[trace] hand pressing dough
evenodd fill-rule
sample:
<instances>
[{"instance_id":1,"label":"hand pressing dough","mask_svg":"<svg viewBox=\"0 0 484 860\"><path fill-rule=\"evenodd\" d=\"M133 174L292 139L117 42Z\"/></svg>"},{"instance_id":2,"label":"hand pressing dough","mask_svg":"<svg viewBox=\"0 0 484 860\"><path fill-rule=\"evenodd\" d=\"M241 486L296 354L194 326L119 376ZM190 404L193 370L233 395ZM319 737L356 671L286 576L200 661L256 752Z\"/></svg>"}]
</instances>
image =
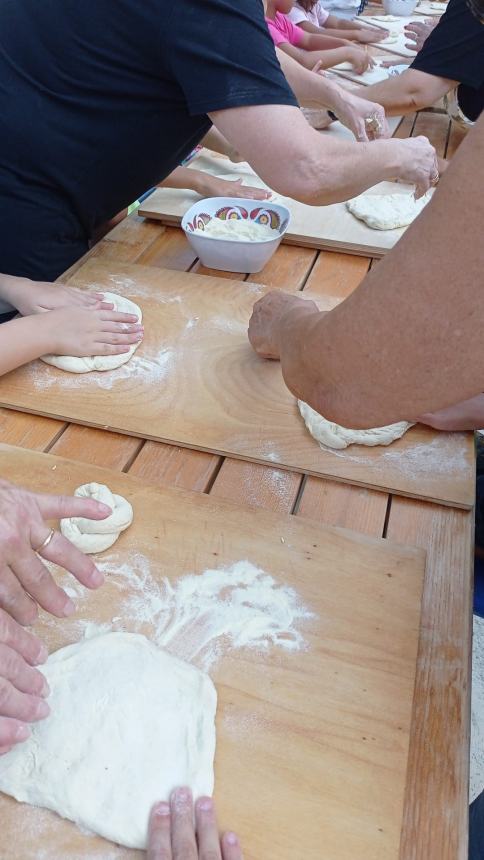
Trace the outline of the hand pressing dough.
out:
<instances>
[{"instance_id":1,"label":"hand pressing dough","mask_svg":"<svg viewBox=\"0 0 484 860\"><path fill-rule=\"evenodd\" d=\"M215 177L221 179L228 181L234 181L242 179L242 186L246 185L252 187L261 188L270 192L272 197L265 201L258 201L261 205L272 202L276 203L280 201L281 197L271 190L257 175L247 174L239 174L236 173L232 174L222 174Z\"/></svg>"},{"instance_id":2,"label":"hand pressing dough","mask_svg":"<svg viewBox=\"0 0 484 860\"><path fill-rule=\"evenodd\" d=\"M50 656L42 670L51 688L49 699L51 713L45 720L31 725L32 737L0 758L0 790L23 802L47 808L104 837L127 847L142 849L146 847L149 810L156 800L167 800L173 788L184 785L190 786L195 797L212 794L214 777L216 691L208 675L158 648L142 635L112 632L62 648Z\"/></svg>"},{"instance_id":3,"label":"hand pressing dough","mask_svg":"<svg viewBox=\"0 0 484 860\"><path fill-rule=\"evenodd\" d=\"M304 402L298 401L299 410L311 435L317 440L322 448L327 447L335 449L343 449L353 444L372 446L381 445L385 446L400 438L413 424L405 421L373 429L361 430L348 429L327 420Z\"/></svg>"},{"instance_id":4,"label":"hand pressing dough","mask_svg":"<svg viewBox=\"0 0 484 860\"><path fill-rule=\"evenodd\" d=\"M124 497L112 493L107 486L93 482L79 487L75 490L74 496L81 498L91 498L103 503L112 508L113 512L110 516L103 520L93 520L81 517L75 517L65 518L60 521L60 529L63 535L71 541L77 548L86 553L96 553L104 551L113 545L121 533L131 525L133 518L133 510L131 505Z\"/></svg>"},{"instance_id":5,"label":"hand pressing dough","mask_svg":"<svg viewBox=\"0 0 484 860\"><path fill-rule=\"evenodd\" d=\"M364 193L346 202L346 206L350 213L367 224L371 228L379 230L391 230L409 225L420 213L430 200L432 195L428 193L416 201L413 194L386 194L380 195Z\"/></svg>"},{"instance_id":6,"label":"hand pressing dough","mask_svg":"<svg viewBox=\"0 0 484 860\"><path fill-rule=\"evenodd\" d=\"M74 373L83 373L93 371L100 371L113 370L129 361L133 354L140 344L139 342L130 347L129 352L116 355L94 356L85 357L48 355L40 356L43 361L60 369ZM134 314L138 317L138 322L142 321L142 313L138 305L126 298L110 292L104 292L105 301L113 303L115 312Z\"/></svg>"},{"instance_id":7,"label":"hand pressing dough","mask_svg":"<svg viewBox=\"0 0 484 860\"><path fill-rule=\"evenodd\" d=\"M392 44L397 42L399 38L399 33L397 32L391 32L388 37L383 40L379 41L377 44L382 46Z\"/></svg>"}]
</instances>

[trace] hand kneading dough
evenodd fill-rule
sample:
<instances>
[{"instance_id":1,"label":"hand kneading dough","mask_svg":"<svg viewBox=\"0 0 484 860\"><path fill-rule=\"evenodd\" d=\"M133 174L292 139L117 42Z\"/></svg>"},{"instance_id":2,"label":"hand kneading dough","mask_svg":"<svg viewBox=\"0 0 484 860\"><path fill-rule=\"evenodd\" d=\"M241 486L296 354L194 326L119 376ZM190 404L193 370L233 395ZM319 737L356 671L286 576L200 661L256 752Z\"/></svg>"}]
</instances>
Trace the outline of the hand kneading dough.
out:
<instances>
[{"instance_id":1,"label":"hand kneading dough","mask_svg":"<svg viewBox=\"0 0 484 860\"><path fill-rule=\"evenodd\" d=\"M91 356L85 357L48 355L40 356L43 361L65 371L76 373L83 373L93 371L101 371L112 370L128 362L142 341L132 345L127 353L115 355ZM110 292L104 292L105 301L112 303L116 312L138 315L138 322L142 322L142 313L138 305L126 298Z\"/></svg>"},{"instance_id":2,"label":"hand kneading dough","mask_svg":"<svg viewBox=\"0 0 484 860\"><path fill-rule=\"evenodd\" d=\"M124 497L112 493L107 486L96 483L89 483L81 486L75 490L74 496L82 498L91 498L103 503L112 508L113 513L104 520L93 520L81 517L64 518L60 522L60 529L63 535L71 541L77 548L86 553L96 553L104 551L113 545L121 533L131 525L133 518L133 510L131 505Z\"/></svg>"},{"instance_id":3,"label":"hand kneading dough","mask_svg":"<svg viewBox=\"0 0 484 860\"><path fill-rule=\"evenodd\" d=\"M381 445L385 446L400 438L413 424L405 421L382 427L364 430L347 429L339 425L328 421L304 402L298 401L299 410L310 433L322 447L329 447L335 449L343 449L353 444L372 446Z\"/></svg>"},{"instance_id":4,"label":"hand kneading dough","mask_svg":"<svg viewBox=\"0 0 484 860\"><path fill-rule=\"evenodd\" d=\"M432 196L428 193L416 201L413 194L385 194L381 195L371 194L362 194L346 202L347 209L357 218L364 221L369 227L379 230L390 230L409 225L420 213L430 200Z\"/></svg>"},{"instance_id":5,"label":"hand kneading dough","mask_svg":"<svg viewBox=\"0 0 484 860\"><path fill-rule=\"evenodd\" d=\"M32 736L0 758L0 790L23 802L45 807L106 838L132 848L146 848L149 811L155 800L167 800L174 787L189 785L195 797L212 794L214 777L216 691L208 675L163 651L139 634L107 633L63 648L51 655L42 670L51 688L49 699L51 713L46 719L31 726Z\"/></svg>"}]
</instances>

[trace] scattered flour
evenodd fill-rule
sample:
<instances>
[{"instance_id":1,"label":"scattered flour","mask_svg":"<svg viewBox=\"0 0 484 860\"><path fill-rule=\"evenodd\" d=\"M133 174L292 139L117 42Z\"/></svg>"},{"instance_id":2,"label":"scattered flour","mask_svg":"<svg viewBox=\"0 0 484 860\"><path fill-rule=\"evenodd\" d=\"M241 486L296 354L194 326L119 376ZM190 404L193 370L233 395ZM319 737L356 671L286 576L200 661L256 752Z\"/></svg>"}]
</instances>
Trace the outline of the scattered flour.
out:
<instances>
[{"instance_id":1,"label":"scattered flour","mask_svg":"<svg viewBox=\"0 0 484 860\"><path fill-rule=\"evenodd\" d=\"M25 366L25 370L33 387L38 390L44 390L53 387L72 390L87 386L92 390L93 386L106 390L112 389L120 380L148 378L155 384L159 383L172 371L176 356L175 350L171 348L161 348L157 354L147 355L134 355L128 363L110 372L93 372L86 374L71 374L51 369L39 361L33 362Z\"/></svg>"}]
</instances>

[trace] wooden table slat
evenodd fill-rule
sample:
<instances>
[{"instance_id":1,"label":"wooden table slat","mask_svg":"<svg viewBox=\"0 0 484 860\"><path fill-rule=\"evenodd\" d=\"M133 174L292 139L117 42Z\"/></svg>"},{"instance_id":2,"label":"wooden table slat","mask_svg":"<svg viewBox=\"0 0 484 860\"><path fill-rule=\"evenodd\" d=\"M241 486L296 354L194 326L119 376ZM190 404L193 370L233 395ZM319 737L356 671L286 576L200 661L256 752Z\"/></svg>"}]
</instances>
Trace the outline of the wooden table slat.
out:
<instances>
[{"instance_id":1,"label":"wooden table slat","mask_svg":"<svg viewBox=\"0 0 484 860\"><path fill-rule=\"evenodd\" d=\"M149 483L173 486L188 490L207 492L220 465L222 459L218 455L151 441L147 441L140 450L129 469L129 474L141 478Z\"/></svg>"},{"instance_id":2,"label":"wooden table slat","mask_svg":"<svg viewBox=\"0 0 484 860\"><path fill-rule=\"evenodd\" d=\"M383 534L389 496L383 493L362 488L342 484L329 480L308 476L305 481L297 511L297 516L305 517L322 523L345 528L380 538Z\"/></svg>"}]
</instances>

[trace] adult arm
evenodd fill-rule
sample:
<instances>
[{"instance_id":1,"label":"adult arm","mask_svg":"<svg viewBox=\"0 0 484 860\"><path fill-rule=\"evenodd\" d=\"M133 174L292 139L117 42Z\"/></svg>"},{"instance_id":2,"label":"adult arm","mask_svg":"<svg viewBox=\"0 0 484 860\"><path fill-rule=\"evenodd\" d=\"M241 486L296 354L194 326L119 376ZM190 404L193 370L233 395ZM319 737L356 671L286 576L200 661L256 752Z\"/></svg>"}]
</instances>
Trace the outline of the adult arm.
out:
<instances>
[{"instance_id":1,"label":"adult arm","mask_svg":"<svg viewBox=\"0 0 484 860\"><path fill-rule=\"evenodd\" d=\"M270 188L284 195L312 205L323 205L349 199L380 181L398 177L410 182L416 181L420 191L427 190L431 176L436 172L435 152L425 137L407 140L390 139L358 144L325 136L311 129L299 110L288 106L272 105L237 108L213 113L210 117L216 126L233 144ZM297 164L297 170L287 168Z\"/></svg>"},{"instance_id":2,"label":"adult arm","mask_svg":"<svg viewBox=\"0 0 484 860\"><path fill-rule=\"evenodd\" d=\"M433 105L456 85L457 81L426 73L415 69L410 68L398 76L391 77L379 83L367 87L363 87L358 90L358 94L380 103L388 116L408 114Z\"/></svg>"},{"instance_id":3,"label":"adult arm","mask_svg":"<svg viewBox=\"0 0 484 860\"><path fill-rule=\"evenodd\" d=\"M481 181L484 158L484 115L461 145L432 200L396 246L371 271L354 293L333 311L323 315L309 302L289 296L272 312L270 294L256 306L248 336L259 353L281 359L283 377L292 392L330 420L356 429L381 426L403 419L412 420L476 396L481 392L484 369L482 334L484 330L484 304L481 300L482 266L481 227L484 217L484 198Z\"/></svg>"}]
</instances>

